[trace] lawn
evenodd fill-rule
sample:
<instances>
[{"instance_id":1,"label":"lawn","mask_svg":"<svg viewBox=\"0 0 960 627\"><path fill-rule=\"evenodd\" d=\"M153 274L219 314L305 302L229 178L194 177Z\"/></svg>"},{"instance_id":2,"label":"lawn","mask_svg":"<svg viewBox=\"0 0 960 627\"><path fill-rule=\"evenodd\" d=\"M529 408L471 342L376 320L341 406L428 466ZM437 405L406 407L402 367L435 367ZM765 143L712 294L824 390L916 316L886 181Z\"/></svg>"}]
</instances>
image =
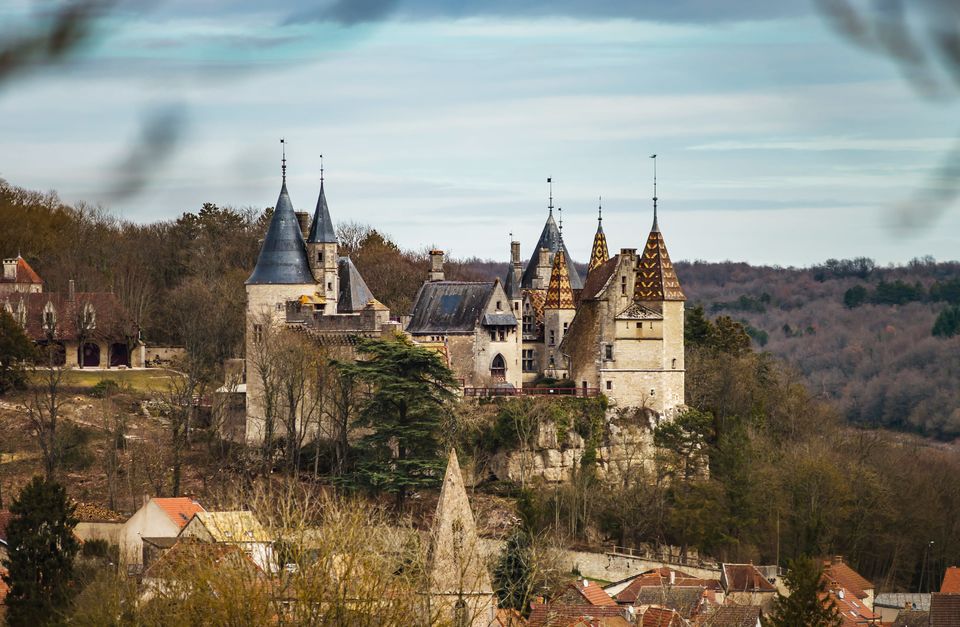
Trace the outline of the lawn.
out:
<instances>
[{"instance_id":1,"label":"lawn","mask_svg":"<svg viewBox=\"0 0 960 627\"><path fill-rule=\"evenodd\" d=\"M71 387L84 388L90 388L103 380L114 380L122 388L128 388L134 391L143 392L159 392L167 389L170 372L165 369L159 368L155 369L120 370L72 369L64 372L64 384Z\"/></svg>"}]
</instances>

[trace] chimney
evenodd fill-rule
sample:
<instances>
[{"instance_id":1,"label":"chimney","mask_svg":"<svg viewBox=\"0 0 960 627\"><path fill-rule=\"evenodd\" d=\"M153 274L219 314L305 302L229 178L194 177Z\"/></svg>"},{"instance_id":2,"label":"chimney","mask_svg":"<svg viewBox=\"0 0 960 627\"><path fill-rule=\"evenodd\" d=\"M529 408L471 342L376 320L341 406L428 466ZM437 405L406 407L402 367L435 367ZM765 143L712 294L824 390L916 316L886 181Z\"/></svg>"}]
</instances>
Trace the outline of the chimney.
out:
<instances>
[{"instance_id":1,"label":"chimney","mask_svg":"<svg viewBox=\"0 0 960 627\"><path fill-rule=\"evenodd\" d=\"M16 280L16 276L17 258L9 258L3 260L3 278L6 280Z\"/></svg>"},{"instance_id":2,"label":"chimney","mask_svg":"<svg viewBox=\"0 0 960 627\"><path fill-rule=\"evenodd\" d=\"M444 271L443 267L444 263L444 254L442 250L433 249L429 252L431 268L430 266L428 281L444 281Z\"/></svg>"},{"instance_id":3,"label":"chimney","mask_svg":"<svg viewBox=\"0 0 960 627\"><path fill-rule=\"evenodd\" d=\"M75 281L71 278L68 283L68 301L73 302L75 299L76 290L75 289Z\"/></svg>"},{"instance_id":4,"label":"chimney","mask_svg":"<svg viewBox=\"0 0 960 627\"><path fill-rule=\"evenodd\" d=\"M511 241L511 262L514 266L520 264L520 241Z\"/></svg>"},{"instance_id":5,"label":"chimney","mask_svg":"<svg viewBox=\"0 0 960 627\"><path fill-rule=\"evenodd\" d=\"M636 249L634 248L622 248L620 251L620 255L623 256L635 256L636 254Z\"/></svg>"},{"instance_id":6,"label":"chimney","mask_svg":"<svg viewBox=\"0 0 960 627\"><path fill-rule=\"evenodd\" d=\"M151 499L150 495L146 493L144 493L142 499L142 505L146 505Z\"/></svg>"},{"instance_id":7,"label":"chimney","mask_svg":"<svg viewBox=\"0 0 960 627\"><path fill-rule=\"evenodd\" d=\"M843 563L843 556L841 555L834 555L832 560L832 564L834 565L838 565Z\"/></svg>"},{"instance_id":8,"label":"chimney","mask_svg":"<svg viewBox=\"0 0 960 627\"><path fill-rule=\"evenodd\" d=\"M551 268L552 266L550 260L550 252L548 248L542 247L538 252L538 266Z\"/></svg>"},{"instance_id":9,"label":"chimney","mask_svg":"<svg viewBox=\"0 0 960 627\"><path fill-rule=\"evenodd\" d=\"M311 220L310 214L306 212L295 212L298 222L302 237L305 239L308 237Z\"/></svg>"}]
</instances>

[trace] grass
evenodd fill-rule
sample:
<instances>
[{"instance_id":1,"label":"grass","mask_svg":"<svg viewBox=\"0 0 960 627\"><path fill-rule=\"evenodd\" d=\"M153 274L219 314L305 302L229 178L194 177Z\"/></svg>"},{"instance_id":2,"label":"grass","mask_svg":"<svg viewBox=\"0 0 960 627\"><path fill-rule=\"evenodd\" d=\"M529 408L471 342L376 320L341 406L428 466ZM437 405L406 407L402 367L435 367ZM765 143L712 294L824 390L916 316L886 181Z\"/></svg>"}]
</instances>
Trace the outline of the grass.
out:
<instances>
[{"instance_id":1,"label":"grass","mask_svg":"<svg viewBox=\"0 0 960 627\"><path fill-rule=\"evenodd\" d=\"M101 381L106 380L115 380L120 387L139 392L161 392L167 389L170 374L168 370L159 369L133 370L102 370L88 369L80 370L72 369L64 373L64 384L71 387L82 388L91 388Z\"/></svg>"}]
</instances>

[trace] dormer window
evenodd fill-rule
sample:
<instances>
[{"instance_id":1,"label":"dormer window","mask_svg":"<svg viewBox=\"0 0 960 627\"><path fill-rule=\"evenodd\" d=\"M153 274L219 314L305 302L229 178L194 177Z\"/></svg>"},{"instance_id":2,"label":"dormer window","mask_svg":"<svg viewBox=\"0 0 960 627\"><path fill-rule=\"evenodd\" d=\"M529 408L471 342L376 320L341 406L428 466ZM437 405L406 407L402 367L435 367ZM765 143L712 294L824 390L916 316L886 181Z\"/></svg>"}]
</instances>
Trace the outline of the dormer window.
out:
<instances>
[{"instance_id":1,"label":"dormer window","mask_svg":"<svg viewBox=\"0 0 960 627\"><path fill-rule=\"evenodd\" d=\"M502 309L502 301L496 301L496 309L497 311L501 311Z\"/></svg>"},{"instance_id":2,"label":"dormer window","mask_svg":"<svg viewBox=\"0 0 960 627\"><path fill-rule=\"evenodd\" d=\"M56 324L56 312L52 303L48 301L44 307L42 314L42 325L47 333L54 331Z\"/></svg>"},{"instance_id":3,"label":"dormer window","mask_svg":"<svg viewBox=\"0 0 960 627\"><path fill-rule=\"evenodd\" d=\"M85 330L91 330L96 328L96 314L92 304L88 303L83 307L82 320L82 325Z\"/></svg>"}]
</instances>

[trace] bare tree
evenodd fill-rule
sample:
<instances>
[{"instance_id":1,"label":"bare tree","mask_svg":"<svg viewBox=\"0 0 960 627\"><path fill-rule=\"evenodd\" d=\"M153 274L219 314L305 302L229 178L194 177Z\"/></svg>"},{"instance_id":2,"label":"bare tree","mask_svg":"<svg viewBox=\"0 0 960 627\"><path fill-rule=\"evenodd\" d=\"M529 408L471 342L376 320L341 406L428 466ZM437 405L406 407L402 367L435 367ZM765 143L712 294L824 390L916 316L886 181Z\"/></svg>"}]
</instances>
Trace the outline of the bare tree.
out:
<instances>
[{"instance_id":1,"label":"bare tree","mask_svg":"<svg viewBox=\"0 0 960 627\"><path fill-rule=\"evenodd\" d=\"M58 470L62 456L62 452L58 436L58 429L63 408L67 403L62 390L66 368L60 364L57 355L58 345L50 341L41 351L44 357L43 366L35 369L32 378L32 384L27 404L28 419L41 451L46 477L51 480Z\"/></svg>"}]
</instances>

